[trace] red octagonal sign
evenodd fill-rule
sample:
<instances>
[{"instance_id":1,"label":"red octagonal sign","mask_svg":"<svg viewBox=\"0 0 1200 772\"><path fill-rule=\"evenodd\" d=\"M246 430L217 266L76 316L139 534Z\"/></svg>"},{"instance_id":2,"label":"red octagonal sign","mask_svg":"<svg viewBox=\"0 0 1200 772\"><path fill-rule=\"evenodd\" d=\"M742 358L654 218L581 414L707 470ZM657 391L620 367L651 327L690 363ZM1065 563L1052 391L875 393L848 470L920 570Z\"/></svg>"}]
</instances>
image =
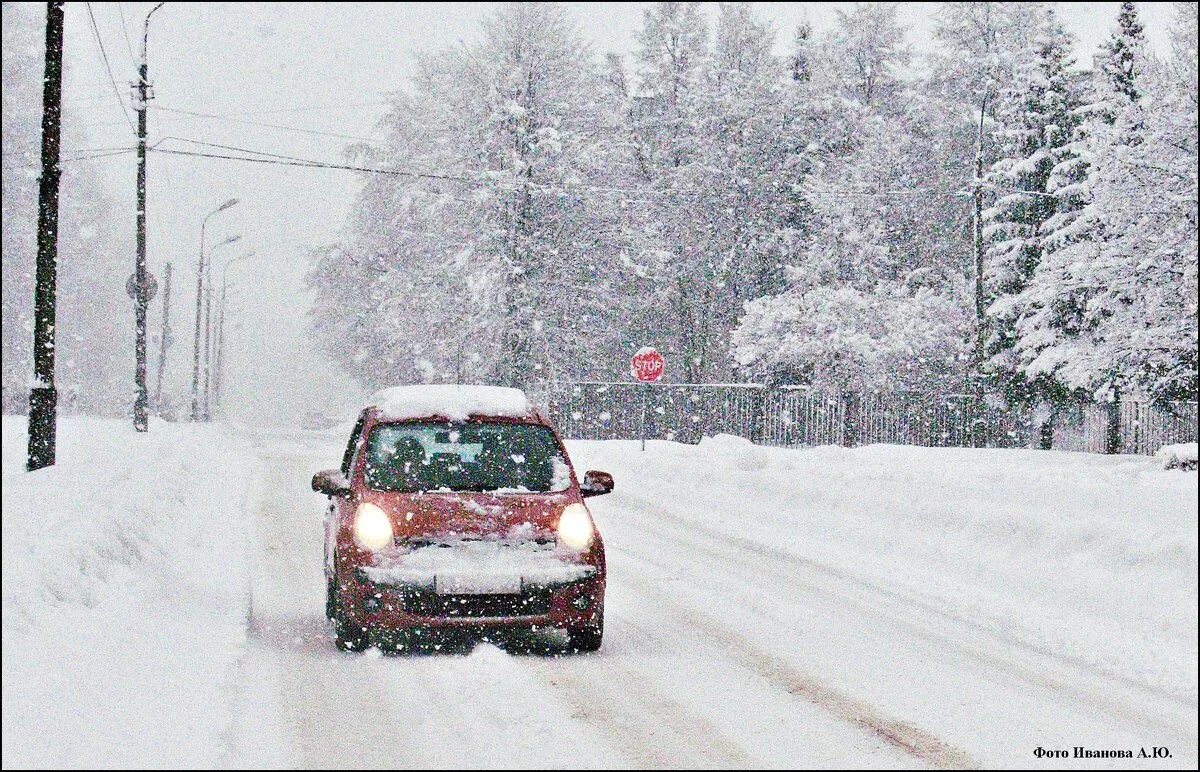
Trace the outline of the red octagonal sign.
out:
<instances>
[{"instance_id":1,"label":"red octagonal sign","mask_svg":"<svg viewBox=\"0 0 1200 772\"><path fill-rule=\"evenodd\" d=\"M632 358L631 365L633 375L641 382L655 382L661 378L665 369L665 361L661 354L651 347L642 347Z\"/></svg>"}]
</instances>

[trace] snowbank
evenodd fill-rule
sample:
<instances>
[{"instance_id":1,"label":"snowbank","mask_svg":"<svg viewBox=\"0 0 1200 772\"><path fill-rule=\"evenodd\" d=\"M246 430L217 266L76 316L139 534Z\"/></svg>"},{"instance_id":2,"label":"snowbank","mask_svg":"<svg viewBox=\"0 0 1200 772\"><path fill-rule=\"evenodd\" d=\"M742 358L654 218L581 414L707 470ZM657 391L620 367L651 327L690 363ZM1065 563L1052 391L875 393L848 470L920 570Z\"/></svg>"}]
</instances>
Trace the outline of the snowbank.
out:
<instances>
[{"instance_id":1,"label":"snowbank","mask_svg":"<svg viewBox=\"0 0 1200 772\"><path fill-rule=\"evenodd\" d=\"M244 644L248 594L241 498L245 488L243 454L217 427L152 423L151 432L137 436L126 421L67 417L59 422L58 465L31 474L24 471L26 420L7 416L3 417L3 766L205 766L220 762L222 733L228 728L227 681Z\"/></svg>"},{"instance_id":2,"label":"snowbank","mask_svg":"<svg viewBox=\"0 0 1200 772\"><path fill-rule=\"evenodd\" d=\"M1165 469L1198 470L1198 442L1168 445L1163 447L1154 454Z\"/></svg>"},{"instance_id":3,"label":"snowbank","mask_svg":"<svg viewBox=\"0 0 1200 772\"><path fill-rule=\"evenodd\" d=\"M369 405L377 407L385 419L392 420L403 420L437 416L453 420L465 420L472 415L482 415L512 417L524 417L533 412L532 404L521 390L515 388L473 385L410 385L389 388L379 391L369 400Z\"/></svg>"},{"instance_id":4,"label":"snowbank","mask_svg":"<svg viewBox=\"0 0 1200 772\"><path fill-rule=\"evenodd\" d=\"M717 436L694 446L652 441L643 455L635 442L569 442L575 466L611 471L618 481L612 502L644 510L642 516L755 545L765 554L788 553L953 614L1029 644L1195 700L1197 688L1197 477L1164 472L1156 462L1145 458L1050 451L906 447L886 445L789 449L756 446L741 438Z\"/></svg>"}]
</instances>

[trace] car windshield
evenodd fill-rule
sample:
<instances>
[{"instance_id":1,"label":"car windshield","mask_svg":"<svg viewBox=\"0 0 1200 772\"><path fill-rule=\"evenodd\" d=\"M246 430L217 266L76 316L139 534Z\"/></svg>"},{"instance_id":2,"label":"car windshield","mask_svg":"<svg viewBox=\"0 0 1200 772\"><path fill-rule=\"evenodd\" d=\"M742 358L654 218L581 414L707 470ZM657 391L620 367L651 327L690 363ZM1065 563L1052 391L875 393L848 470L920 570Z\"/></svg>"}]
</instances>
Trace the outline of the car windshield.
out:
<instances>
[{"instance_id":1,"label":"car windshield","mask_svg":"<svg viewBox=\"0 0 1200 772\"><path fill-rule=\"evenodd\" d=\"M570 483L569 468L551 431L546 426L518 423L442 422L406 422L379 425L372 431L367 444L365 479L370 489L399 492L450 491L548 492L566 490Z\"/></svg>"}]
</instances>

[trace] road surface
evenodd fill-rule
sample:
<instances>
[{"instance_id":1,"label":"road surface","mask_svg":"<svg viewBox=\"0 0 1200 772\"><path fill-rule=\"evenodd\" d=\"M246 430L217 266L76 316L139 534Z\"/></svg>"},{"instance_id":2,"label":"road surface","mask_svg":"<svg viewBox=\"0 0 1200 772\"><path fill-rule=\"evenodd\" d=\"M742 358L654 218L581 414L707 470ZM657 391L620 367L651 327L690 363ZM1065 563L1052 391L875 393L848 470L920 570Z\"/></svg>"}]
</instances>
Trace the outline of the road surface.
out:
<instances>
[{"instance_id":1,"label":"road surface","mask_svg":"<svg viewBox=\"0 0 1200 772\"><path fill-rule=\"evenodd\" d=\"M323 616L322 499L308 489L312 472L336 465L341 448L298 435L290 440L260 438L251 508L254 521L250 652L242 661L231 754L266 765L384 767L438 766L723 767L1196 767L1197 730L1195 704L1024 644L930 603L856 577L853 567L806 559L699 527L649 490L623 490L588 501L606 541L609 571L605 644L596 655L564 656L479 645L474 650L409 655L347 654L334 650ZM1039 759L1037 748L1071 751L1076 745L1096 750L1169 748L1170 759ZM578 468L589 468L586 445L572 452Z\"/></svg>"}]
</instances>

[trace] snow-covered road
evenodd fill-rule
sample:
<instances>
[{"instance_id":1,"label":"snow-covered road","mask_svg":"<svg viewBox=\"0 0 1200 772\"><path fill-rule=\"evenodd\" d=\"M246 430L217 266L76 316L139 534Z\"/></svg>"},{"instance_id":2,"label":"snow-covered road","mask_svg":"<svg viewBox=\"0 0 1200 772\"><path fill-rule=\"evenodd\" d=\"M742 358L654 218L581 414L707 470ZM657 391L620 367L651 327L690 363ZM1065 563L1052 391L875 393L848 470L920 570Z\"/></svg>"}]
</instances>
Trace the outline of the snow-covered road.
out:
<instances>
[{"instance_id":1,"label":"snow-covered road","mask_svg":"<svg viewBox=\"0 0 1200 772\"><path fill-rule=\"evenodd\" d=\"M342 654L332 648L322 614L321 539L322 501L307 488L312 471L334 465L339 448L312 440L257 437L253 502L251 637L237 674L236 719L229 741L230 758L252 764L332 767L450 765L717 767L910 767L1031 766L1196 767L1197 734L1195 697L1149 685L1006 632L951 605L879 580L850 561L821 562L720 528L720 491L693 490L691 498L630 483L638 458L597 443L574 443L571 450L578 468L605 468L617 476L617 492L589 503L605 537L609 560L606 639L596 656L555 656L480 645L471 652L408 655ZM1095 750L1170 748L1171 758L1062 760L1035 757L1037 748L1071 751L1076 745ZM796 500L792 508L820 505Z\"/></svg>"}]
</instances>

